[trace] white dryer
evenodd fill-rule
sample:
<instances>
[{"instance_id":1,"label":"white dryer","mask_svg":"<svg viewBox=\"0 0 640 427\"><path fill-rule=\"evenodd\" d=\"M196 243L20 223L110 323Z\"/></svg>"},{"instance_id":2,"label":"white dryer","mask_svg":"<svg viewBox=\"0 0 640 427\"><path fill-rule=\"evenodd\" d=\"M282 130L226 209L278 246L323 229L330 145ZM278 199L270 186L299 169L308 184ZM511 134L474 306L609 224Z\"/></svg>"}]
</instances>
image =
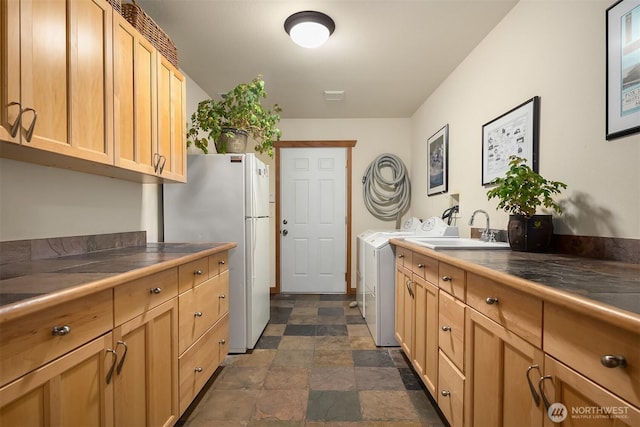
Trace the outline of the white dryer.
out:
<instances>
[{"instance_id":1,"label":"white dryer","mask_svg":"<svg viewBox=\"0 0 640 427\"><path fill-rule=\"evenodd\" d=\"M366 318L366 308L364 280L365 274L365 248L366 242L379 235L395 237L407 237L415 235L418 228L421 224L421 220L415 217L411 217L404 221L400 230L366 230L357 236L356 255L356 300L362 316Z\"/></svg>"},{"instance_id":2,"label":"white dryer","mask_svg":"<svg viewBox=\"0 0 640 427\"><path fill-rule=\"evenodd\" d=\"M363 259L363 265L361 289L362 304L358 302L368 327L377 346L398 346L395 336L395 253L389 242L390 238L398 238L414 236L445 237L458 236L458 228L447 225L441 218L433 217L421 223L414 232L386 232L370 233L363 241L363 250L361 251Z\"/></svg>"}]
</instances>

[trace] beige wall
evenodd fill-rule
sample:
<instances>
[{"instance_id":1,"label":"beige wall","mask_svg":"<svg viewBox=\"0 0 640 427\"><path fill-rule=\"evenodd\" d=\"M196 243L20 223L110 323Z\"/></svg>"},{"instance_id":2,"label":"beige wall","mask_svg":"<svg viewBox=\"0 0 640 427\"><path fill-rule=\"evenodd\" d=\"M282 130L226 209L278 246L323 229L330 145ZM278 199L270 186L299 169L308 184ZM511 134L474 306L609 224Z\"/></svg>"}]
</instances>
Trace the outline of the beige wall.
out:
<instances>
[{"instance_id":1,"label":"beige wall","mask_svg":"<svg viewBox=\"0 0 640 427\"><path fill-rule=\"evenodd\" d=\"M458 221L462 234L468 233L468 219L472 211L479 208L487 210L495 227L505 229L508 215L495 209L496 201L487 202L485 188L481 186L481 126L536 95L541 97L540 124L539 172L545 177L567 183L568 187L560 199L566 213L555 222L556 233L640 239L640 134L611 141L605 141L605 10L613 3L609 0L597 1L563 1L521 0L485 39L426 101L412 118L412 180L416 190L413 196L413 209L430 216L439 214L451 203L448 195L427 198L425 194L426 139L448 122L450 134L449 193L459 193L462 220Z\"/></svg>"}]
</instances>

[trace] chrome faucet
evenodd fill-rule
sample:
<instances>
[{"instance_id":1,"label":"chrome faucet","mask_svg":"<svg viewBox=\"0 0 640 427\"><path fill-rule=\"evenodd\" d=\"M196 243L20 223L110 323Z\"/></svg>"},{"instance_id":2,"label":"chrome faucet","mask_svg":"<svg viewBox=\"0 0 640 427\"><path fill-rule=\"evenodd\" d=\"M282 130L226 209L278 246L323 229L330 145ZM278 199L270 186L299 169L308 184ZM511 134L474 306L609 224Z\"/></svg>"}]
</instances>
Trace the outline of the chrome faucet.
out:
<instances>
[{"instance_id":1,"label":"chrome faucet","mask_svg":"<svg viewBox=\"0 0 640 427\"><path fill-rule=\"evenodd\" d=\"M486 217L486 226L481 235L481 240L486 242L487 241L495 241L494 233L490 229L490 221L488 213L485 211L480 209L476 209L472 214L469 221L469 226L473 225L474 218L477 213L483 213Z\"/></svg>"}]
</instances>

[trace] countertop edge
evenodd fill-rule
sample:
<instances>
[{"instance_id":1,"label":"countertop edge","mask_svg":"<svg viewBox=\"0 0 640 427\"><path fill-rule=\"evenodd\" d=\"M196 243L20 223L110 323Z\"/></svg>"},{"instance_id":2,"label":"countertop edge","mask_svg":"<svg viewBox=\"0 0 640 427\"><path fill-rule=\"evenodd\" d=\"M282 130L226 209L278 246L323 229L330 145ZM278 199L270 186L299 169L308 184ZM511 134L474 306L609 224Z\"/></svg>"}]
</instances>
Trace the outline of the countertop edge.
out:
<instances>
[{"instance_id":1,"label":"countertop edge","mask_svg":"<svg viewBox=\"0 0 640 427\"><path fill-rule=\"evenodd\" d=\"M436 251L398 239L390 239L392 245L403 247L411 250L464 269L469 272L481 275L536 297L540 298L544 301L608 322L613 323L622 328L635 332L640 331L640 316L623 309L576 294L560 290L524 279L483 266L466 261L447 254L446 251Z\"/></svg>"},{"instance_id":2,"label":"countertop edge","mask_svg":"<svg viewBox=\"0 0 640 427\"><path fill-rule=\"evenodd\" d=\"M63 290L42 295L9 305L0 307L0 325L58 304L93 294L154 273L181 265L205 256L208 256L234 248L238 245L232 241L228 243L221 243L211 248L181 256L176 258L126 272L102 279L93 281L85 284L71 287Z\"/></svg>"}]
</instances>

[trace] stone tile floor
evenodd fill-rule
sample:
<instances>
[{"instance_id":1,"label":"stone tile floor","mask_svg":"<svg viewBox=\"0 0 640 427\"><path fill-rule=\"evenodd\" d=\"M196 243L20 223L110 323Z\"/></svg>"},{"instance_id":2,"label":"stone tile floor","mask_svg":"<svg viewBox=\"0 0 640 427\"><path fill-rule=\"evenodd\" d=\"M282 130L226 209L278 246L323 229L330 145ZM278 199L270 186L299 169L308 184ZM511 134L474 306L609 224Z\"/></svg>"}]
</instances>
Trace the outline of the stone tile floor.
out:
<instances>
[{"instance_id":1,"label":"stone tile floor","mask_svg":"<svg viewBox=\"0 0 640 427\"><path fill-rule=\"evenodd\" d=\"M376 347L358 308L350 308L349 304L355 297L344 295L301 295L279 294L272 296L270 321L253 351L246 354L229 355L199 397L178 422L178 426L190 427L211 426L219 427L252 426L376 426L417 426L446 426L433 402L398 347Z\"/></svg>"}]
</instances>

